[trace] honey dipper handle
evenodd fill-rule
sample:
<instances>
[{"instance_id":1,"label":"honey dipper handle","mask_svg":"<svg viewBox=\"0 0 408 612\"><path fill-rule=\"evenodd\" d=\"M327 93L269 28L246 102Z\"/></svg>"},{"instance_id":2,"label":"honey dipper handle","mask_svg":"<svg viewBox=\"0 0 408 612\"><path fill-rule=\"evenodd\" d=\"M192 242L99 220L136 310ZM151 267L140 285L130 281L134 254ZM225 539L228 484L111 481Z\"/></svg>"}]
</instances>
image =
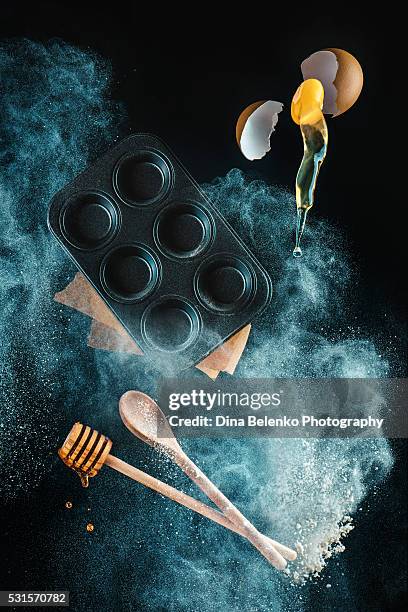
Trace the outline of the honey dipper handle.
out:
<instances>
[{"instance_id":1,"label":"honey dipper handle","mask_svg":"<svg viewBox=\"0 0 408 612\"><path fill-rule=\"evenodd\" d=\"M179 466L197 485L206 495L222 512L235 526L242 530L246 537L270 563L278 569L284 569L287 564L283 557L272 544L269 539L262 535L214 484L192 461L182 450L174 459Z\"/></svg>"},{"instance_id":2,"label":"honey dipper handle","mask_svg":"<svg viewBox=\"0 0 408 612\"><path fill-rule=\"evenodd\" d=\"M109 454L104 464L109 466L113 469L142 484L168 498L192 510L230 530L246 538L246 536L243 530L231 523L229 519L221 513L215 509L210 507L190 496L119 459ZM295 559L296 553L287 547L273 540L269 541L288 559Z\"/></svg>"}]
</instances>

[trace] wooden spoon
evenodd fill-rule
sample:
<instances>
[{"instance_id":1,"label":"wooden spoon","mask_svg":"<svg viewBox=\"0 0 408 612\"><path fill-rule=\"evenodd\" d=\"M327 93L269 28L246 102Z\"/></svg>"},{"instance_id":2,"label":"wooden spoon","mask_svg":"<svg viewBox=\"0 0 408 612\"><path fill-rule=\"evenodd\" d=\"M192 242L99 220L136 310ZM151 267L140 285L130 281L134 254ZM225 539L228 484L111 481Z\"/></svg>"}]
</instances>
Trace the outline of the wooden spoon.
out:
<instances>
[{"instance_id":1,"label":"wooden spoon","mask_svg":"<svg viewBox=\"0 0 408 612\"><path fill-rule=\"evenodd\" d=\"M235 526L241 529L245 536L268 560L272 565L281 570L286 567L287 562L266 537L258 531L216 486L206 476L181 449L165 416L154 400L148 396L138 391L127 391L121 398L119 402L119 410L122 420L128 429L141 440L152 446L161 450L184 471ZM156 431L160 431L162 437L158 438Z\"/></svg>"}]
</instances>

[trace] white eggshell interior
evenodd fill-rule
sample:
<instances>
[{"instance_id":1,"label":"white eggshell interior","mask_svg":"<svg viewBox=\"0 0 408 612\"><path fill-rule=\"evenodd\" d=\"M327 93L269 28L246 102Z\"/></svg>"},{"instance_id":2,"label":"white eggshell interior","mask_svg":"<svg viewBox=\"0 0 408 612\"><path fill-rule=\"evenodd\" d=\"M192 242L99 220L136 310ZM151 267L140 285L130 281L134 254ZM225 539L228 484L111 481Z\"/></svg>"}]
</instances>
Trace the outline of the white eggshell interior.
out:
<instances>
[{"instance_id":1,"label":"white eggshell interior","mask_svg":"<svg viewBox=\"0 0 408 612\"><path fill-rule=\"evenodd\" d=\"M337 103L337 90L334 84L338 69L338 61L336 55L331 51L322 50L314 53L304 60L301 65L301 69L304 80L312 78L318 79L322 83L324 90L324 94L323 113L334 115L338 112Z\"/></svg>"},{"instance_id":2,"label":"white eggshell interior","mask_svg":"<svg viewBox=\"0 0 408 612\"><path fill-rule=\"evenodd\" d=\"M261 159L270 149L270 137L278 121L278 114L283 110L283 104L276 101L266 101L253 112L247 120L241 135L240 146L242 152L245 157L250 160Z\"/></svg>"}]
</instances>

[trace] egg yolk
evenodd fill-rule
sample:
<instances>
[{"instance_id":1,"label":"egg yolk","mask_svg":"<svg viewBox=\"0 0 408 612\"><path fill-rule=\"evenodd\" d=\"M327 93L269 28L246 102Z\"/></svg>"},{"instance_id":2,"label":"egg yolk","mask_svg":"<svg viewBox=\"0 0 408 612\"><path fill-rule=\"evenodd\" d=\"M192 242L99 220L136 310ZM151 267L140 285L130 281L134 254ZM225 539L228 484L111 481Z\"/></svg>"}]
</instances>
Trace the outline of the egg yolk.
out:
<instances>
[{"instance_id":1,"label":"egg yolk","mask_svg":"<svg viewBox=\"0 0 408 612\"><path fill-rule=\"evenodd\" d=\"M293 98L291 106L291 115L294 122L299 125L304 124L313 125L321 120L324 97L324 88L320 81L316 79L308 79L299 86Z\"/></svg>"}]
</instances>

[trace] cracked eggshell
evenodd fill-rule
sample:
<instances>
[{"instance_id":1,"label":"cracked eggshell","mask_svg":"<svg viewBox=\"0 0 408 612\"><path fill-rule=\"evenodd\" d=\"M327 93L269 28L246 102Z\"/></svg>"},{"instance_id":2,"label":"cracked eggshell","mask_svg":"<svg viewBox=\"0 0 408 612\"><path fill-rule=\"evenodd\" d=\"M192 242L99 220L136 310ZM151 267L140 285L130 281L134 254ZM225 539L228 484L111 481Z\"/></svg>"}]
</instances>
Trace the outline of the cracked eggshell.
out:
<instances>
[{"instance_id":1,"label":"cracked eggshell","mask_svg":"<svg viewBox=\"0 0 408 612\"><path fill-rule=\"evenodd\" d=\"M325 92L323 111L326 114L337 116L348 110L357 100L361 92L363 85L363 72L361 66L355 57L346 51L338 48L328 48L312 54L301 63L301 69L304 80L314 78L319 80L323 84Z\"/></svg>"},{"instance_id":2,"label":"cracked eggshell","mask_svg":"<svg viewBox=\"0 0 408 612\"><path fill-rule=\"evenodd\" d=\"M278 121L278 114L283 110L283 104L276 101L258 101L248 106L241 114L238 119L236 127L236 136L237 142L244 156L251 161L257 159L263 158L270 149L270 137L275 129Z\"/></svg>"}]
</instances>

